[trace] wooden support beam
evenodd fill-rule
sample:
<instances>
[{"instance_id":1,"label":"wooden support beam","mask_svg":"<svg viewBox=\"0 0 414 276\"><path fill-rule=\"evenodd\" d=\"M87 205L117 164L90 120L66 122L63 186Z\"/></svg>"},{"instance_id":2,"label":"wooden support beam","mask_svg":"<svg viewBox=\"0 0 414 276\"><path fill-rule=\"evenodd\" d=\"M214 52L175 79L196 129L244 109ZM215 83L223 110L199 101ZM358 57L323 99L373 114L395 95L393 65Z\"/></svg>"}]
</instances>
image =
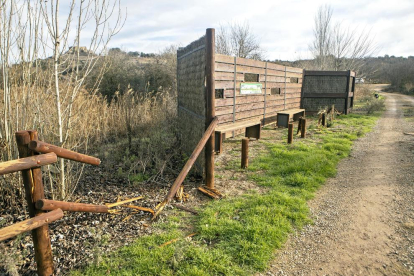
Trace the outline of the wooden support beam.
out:
<instances>
[{"instance_id":1,"label":"wooden support beam","mask_svg":"<svg viewBox=\"0 0 414 276\"><path fill-rule=\"evenodd\" d=\"M51 200L43 199L41 199L37 201L35 205L36 209L42 210L47 211L45 210L51 211L49 210L61 209L64 211L80 212L103 213L108 213L109 208L107 207L109 206L102 205L98 205L79 203L67 202Z\"/></svg>"},{"instance_id":2,"label":"wooden support beam","mask_svg":"<svg viewBox=\"0 0 414 276\"><path fill-rule=\"evenodd\" d=\"M61 209L57 209L51 212L45 213L38 216L23 221L4 228L0 229L0 242L5 240L16 236L23 233L40 227L46 225L63 217L63 212Z\"/></svg>"},{"instance_id":3,"label":"wooden support beam","mask_svg":"<svg viewBox=\"0 0 414 276\"><path fill-rule=\"evenodd\" d=\"M20 171L39 167L44 165L48 165L56 162L57 161L57 157L55 153L49 153L47 154L34 156L30 157L22 158L5 162L0 163L0 175L17 172Z\"/></svg>"},{"instance_id":4,"label":"wooden support beam","mask_svg":"<svg viewBox=\"0 0 414 276\"><path fill-rule=\"evenodd\" d=\"M41 153L48 153L53 152L59 157L75 161L93 165L98 165L101 163L100 159L90 156L71 151L66 149L37 140L34 140L29 143L29 148L34 151Z\"/></svg>"},{"instance_id":5,"label":"wooden support beam","mask_svg":"<svg viewBox=\"0 0 414 276\"><path fill-rule=\"evenodd\" d=\"M210 28L206 30L206 65L205 69L206 79L206 112L205 125L206 131L213 120L215 116L215 29ZM205 174L206 186L213 189L214 187L214 157L215 141L214 143L215 136L213 132L211 134L205 148Z\"/></svg>"},{"instance_id":6,"label":"wooden support beam","mask_svg":"<svg viewBox=\"0 0 414 276\"><path fill-rule=\"evenodd\" d=\"M288 144L292 144L293 142L293 123L289 123L288 126Z\"/></svg>"},{"instance_id":7,"label":"wooden support beam","mask_svg":"<svg viewBox=\"0 0 414 276\"><path fill-rule=\"evenodd\" d=\"M306 138L306 120L305 118L301 118L301 138Z\"/></svg>"},{"instance_id":8,"label":"wooden support beam","mask_svg":"<svg viewBox=\"0 0 414 276\"><path fill-rule=\"evenodd\" d=\"M248 155L249 143L249 139L247 138L243 138L242 141L242 145L241 162L241 168L244 169L248 167Z\"/></svg>"},{"instance_id":9,"label":"wooden support beam","mask_svg":"<svg viewBox=\"0 0 414 276\"><path fill-rule=\"evenodd\" d=\"M35 258L37 265L37 273L41 276L47 275L48 276L54 274L54 269L52 252L48 226L47 224L32 230L33 245L34 243ZM25 195L29 211L30 218L44 214L43 210L35 210L35 202L40 199L44 199L44 192L41 169L39 167L21 171L22 175L25 192ZM27 131L20 131L15 133L19 153L19 157L23 158L35 155L35 153L27 147L31 141L38 140L38 135L36 130L29 130Z\"/></svg>"},{"instance_id":10,"label":"wooden support beam","mask_svg":"<svg viewBox=\"0 0 414 276\"><path fill-rule=\"evenodd\" d=\"M166 204L168 204L177 192L182 183L200 154L203 148L206 144L208 140L214 132L215 127L218 123L217 117L215 117L208 128L199 142L188 160L173 184L170 190L163 201L156 207L156 212L154 218L156 218L161 211L162 211Z\"/></svg>"}]
</instances>

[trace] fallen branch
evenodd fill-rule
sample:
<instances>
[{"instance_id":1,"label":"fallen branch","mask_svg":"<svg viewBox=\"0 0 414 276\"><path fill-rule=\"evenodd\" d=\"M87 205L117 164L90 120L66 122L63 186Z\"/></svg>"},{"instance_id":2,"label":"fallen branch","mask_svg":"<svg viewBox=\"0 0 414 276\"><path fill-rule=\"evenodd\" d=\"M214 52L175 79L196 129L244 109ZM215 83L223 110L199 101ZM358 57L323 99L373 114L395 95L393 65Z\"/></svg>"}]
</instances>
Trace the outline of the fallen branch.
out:
<instances>
[{"instance_id":1,"label":"fallen branch","mask_svg":"<svg viewBox=\"0 0 414 276\"><path fill-rule=\"evenodd\" d=\"M177 208L178 209L180 209L191 213L195 215L198 215L198 212L190 208L182 206L183 205L175 204L170 204L173 206Z\"/></svg>"},{"instance_id":2,"label":"fallen branch","mask_svg":"<svg viewBox=\"0 0 414 276\"><path fill-rule=\"evenodd\" d=\"M177 238L173 239L165 243L160 245L159 247L161 248L173 243L179 240L180 240L180 238ZM189 235L184 238L184 239L188 239L188 238L192 237L198 233L193 233Z\"/></svg>"},{"instance_id":3,"label":"fallen branch","mask_svg":"<svg viewBox=\"0 0 414 276\"><path fill-rule=\"evenodd\" d=\"M143 196L139 196L139 197L134 198L121 201L114 203L109 203L111 204L106 203L105 205L109 208L111 208L121 205L128 203L144 198Z\"/></svg>"},{"instance_id":4,"label":"fallen branch","mask_svg":"<svg viewBox=\"0 0 414 276\"><path fill-rule=\"evenodd\" d=\"M206 186L202 186L204 187L199 187L198 190L208 196L209 196L214 199L218 199L222 198L222 196L220 192L218 190L209 188Z\"/></svg>"}]
</instances>

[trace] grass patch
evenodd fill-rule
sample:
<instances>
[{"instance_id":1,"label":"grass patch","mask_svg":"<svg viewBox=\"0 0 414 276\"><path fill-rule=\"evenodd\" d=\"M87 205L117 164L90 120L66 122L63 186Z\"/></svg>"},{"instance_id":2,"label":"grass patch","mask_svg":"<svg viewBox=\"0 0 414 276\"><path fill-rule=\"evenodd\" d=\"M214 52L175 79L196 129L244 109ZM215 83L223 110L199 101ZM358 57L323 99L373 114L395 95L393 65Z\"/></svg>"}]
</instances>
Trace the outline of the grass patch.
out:
<instances>
[{"instance_id":1,"label":"grass patch","mask_svg":"<svg viewBox=\"0 0 414 276\"><path fill-rule=\"evenodd\" d=\"M210 202L199 211L199 216L195 217L182 213L166 218L165 222L155 224L158 234L139 238L136 242L104 257L100 264L90 266L81 271L73 271L72 275L101 275L105 274L122 275L246 275L265 270L274 253L286 240L289 233L311 222L309 218L309 210L306 202L314 196L314 192L329 178L336 174L336 167L339 160L349 155L353 141L372 129L376 122L377 116L349 115L338 117L335 122L335 128L318 130L315 126L310 125L309 130L314 132L312 137L290 145L285 142L272 143L267 140L259 142L257 157L253 159L247 172L249 178L255 181L258 185L268 187L267 193L261 194L253 191L242 196ZM238 170L238 160L227 165L229 170ZM198 233L191 240L185 238L189 231ZM164 247L159 246L172 239L178 239L173 243ZM192 230L182 230L187 228L190 223Z\"/></svg>"}]
</instances>

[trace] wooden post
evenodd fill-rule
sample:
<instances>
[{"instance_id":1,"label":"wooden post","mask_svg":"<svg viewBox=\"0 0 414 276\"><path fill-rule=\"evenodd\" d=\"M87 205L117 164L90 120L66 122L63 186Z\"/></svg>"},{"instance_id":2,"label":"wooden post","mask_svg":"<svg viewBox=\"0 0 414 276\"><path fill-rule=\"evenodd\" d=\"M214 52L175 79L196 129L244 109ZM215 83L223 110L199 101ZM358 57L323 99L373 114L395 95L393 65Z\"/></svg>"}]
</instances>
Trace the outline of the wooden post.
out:
<instances>
[{"instance_id":1,"label":"wooden post","mask_svg":"<svg viewBox=\"0 0 414 276\"><path fill-rule=\"evenodd\" d=\"M291 144L292 144L293 140L293 123L289 123L288 126L288 143Z\"/></svg>"},{"instance_id":2,"label":"wooden post","mask_svg":"<svg viewBox=\"0 0 414 276\"><path fill-rule=\"evenodd\" d=\"M48 225L46 224L36 229L32 230L32 234L35 253L35 259L37 263L37 269L38 275L53 275L54 271L52 253ZM44 190L42 180L41 168L33 168L33 169L22 170L22 175L29 212L30 218L45 213L41 210L35 210L35 204L36 201L44 198ZM35 155L28 147L30 141L38 139L37 131L33 130L23 131L16 132L16 141L18 148L20 158L23 158Z\"/></svg>"},{"instance_id":3,"label":"wooden post","mask_svg":"<svg viewBox=\"0 0 414 276\"><path fill-rule=\"evenodd\" d=\"M306 138L306 120L305 118L301 118L301 138Z\"/></svg>"},{"instance_id":4,"label":"wooden post","mask_svg":"<svg viewBox=\"0 0 414 276\"><path fill-rule=\"evenodd\" d=\"M213 120L215 116L215 52L215 30L211 28L206 30L206 112L205 129L207 130L209 126ZM210 136L205 148L205 164L206 186L211 189L214 189L214 131Z\"/></svg>"},{"instance_id":5,"label":"wooden post","mask_svg":"<svg viewBox=\"0 0 414 276\"><path fill-rule=\"evenodd\" d=\"M324 126L325 128L326 124L326 113L323 113L322 116L322 126Z\"/></svg>"},{"instance_id":6,"label":"wooden post","mask_svg":"<svg viewBox=\"0 0 414 276\"><path fill-rule=\"evenodd\" d=\"M248 167L248 154L249 142L249 138L243 138L242 141L242 145L241 162L241 168L244 169Z\"/></svg>"}]
</instances>

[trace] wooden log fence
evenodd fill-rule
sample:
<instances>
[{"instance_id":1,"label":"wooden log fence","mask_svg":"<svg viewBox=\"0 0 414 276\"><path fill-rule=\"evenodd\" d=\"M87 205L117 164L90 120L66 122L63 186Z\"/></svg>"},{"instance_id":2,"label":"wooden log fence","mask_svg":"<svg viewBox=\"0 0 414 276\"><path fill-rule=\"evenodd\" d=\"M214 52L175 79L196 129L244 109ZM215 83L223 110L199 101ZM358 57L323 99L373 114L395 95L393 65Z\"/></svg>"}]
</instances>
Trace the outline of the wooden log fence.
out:
<instances>
[{"instance_id":1,"label":"wooden log fence","mask_svg":"<svg viewBox=\"0 0 414 276\"><path fill-rule=\"evenodd\" d=\"M57 162L57 157L63 158L94 165L99 165L101 161L97 158L78 153L56 146L42 142L38 140L38 134L36 130L29 130L16 132L16 141L19 153L19 159L9 161L0 163L0 175L21 171L30 218L24 221L0 229L0 242L25 232L32 231L32 236L34 247L38 275L54 275L54 269L52 252L48 224L57 220L63 217L63 211L73 211L103 213L108 213L109 206L75 203L50 200L45 199L42 178L41 166L52 164Z\"/></svg>"}]
</instances>

